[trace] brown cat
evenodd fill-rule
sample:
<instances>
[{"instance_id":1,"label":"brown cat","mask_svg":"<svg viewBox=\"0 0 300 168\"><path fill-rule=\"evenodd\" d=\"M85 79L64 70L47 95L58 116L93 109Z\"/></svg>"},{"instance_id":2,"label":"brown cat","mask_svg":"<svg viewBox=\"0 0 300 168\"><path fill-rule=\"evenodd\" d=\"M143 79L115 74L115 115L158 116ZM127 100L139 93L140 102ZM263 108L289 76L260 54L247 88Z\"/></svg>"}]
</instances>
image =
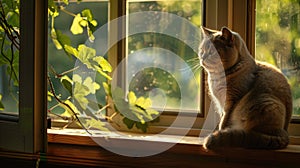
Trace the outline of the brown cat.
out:
<instances>
[{"instance_id":1,"label":"brown cat","mask_svg":"<svg viewBox=\"0 0 300 168\"><path fill-rule=\"evenodd\" d=\"M217 110L221 117L218 130L205 138L203 146L206 149L216 149L220 147L237 147L267 149L277 149L284 148L289 144L289 139L287 131L292 111L292 99L290 87L285 77L278 69L271 65L253 60L242 38L237 34L224 26L220 31L212 30L202 27L205 37L200 46L200 63L204 68L208 75L208 84L211 97L217 108Z\"/></svg>"}]
</instances>

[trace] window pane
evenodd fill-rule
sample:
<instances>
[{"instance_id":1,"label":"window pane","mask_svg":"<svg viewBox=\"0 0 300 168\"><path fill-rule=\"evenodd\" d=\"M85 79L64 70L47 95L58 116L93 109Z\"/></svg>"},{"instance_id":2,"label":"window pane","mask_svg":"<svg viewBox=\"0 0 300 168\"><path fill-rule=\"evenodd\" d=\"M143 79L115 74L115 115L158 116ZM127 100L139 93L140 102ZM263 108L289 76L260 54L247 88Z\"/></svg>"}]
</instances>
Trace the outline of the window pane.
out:
<instances>
[{"instance_id":1,"label":"window pane","mask_svg":"<svg viewBox=\"0 0 300 168\"><path fill-rule=\"evenodd\" d=\"M127 55L130 61L127 68L127 80L128 90L134 92L137 96L150 97L153 102L153 107L169 111L173 110L178 111L179 108L184 111L188 111L199 112L200 100L199 101L200 93L199 85L200 79L200 69L197 54L189 44L178 37L183 34L189 40L196 44L199 40L194 33L189 33L189 26L193 25L198 28L202 22L202 0L150 1L141 1L134 0L128 1L127 8L127 14L130 17L137 12L144 12L137 20L129 19L128 26L128 32L134 32L135 27L132 22L143 22L143 19L151 21L156 20L146 28L158 26L155 29L170 29L170 31L165 33L151 32L151 31L134 34L129 36L127 40ZM171 21L160 12L167 12L175 15L189 22L183 24L180 19ZM157 14L150 15L146 18L141 17L148 11L157 11ZM191 71L196 80L191 80L186 76L188 71ZM188 67L181 66L181 58ZM140 57L132 61L129 57L135 57ZM181 82L188 82L184 87ZM166 66L161 67L158 65L162 63ZM138 72L130 72L139 68ZM152 67L147 67L149 63ZM177 32L173 34L168 32ZM152 62L159 62L156 64ZM183 98L186 94L187 97ZM173 67L173 69L167 67Z\"/></svg>"},{"instance_id":2,"label":"window pane","mask_svg":"<svg viewBox=\"0 0 300 168\"><path fill-rule=\"evenodd\" d=\"M257 0L256 5L257 5L256 14L256 59L268 62L280 68L285 75L287 77L292 88L293 99L294 109L293 111L294 117L300 115L300 33L300 0L287 0L283 1L273 0Z\"/></svg>"},{"instance_id":3,"label":"window pane","mask_svg":"<svg viewBox=\"0 0 300 168\"><path fill-rule=\"evenodd\" d=\"M84 21L78 21L77 26L82 28L82 33L75 32L77 30L71 28L73 23L76 22L76 16L81 15L79 16L85 17L89 14L88 9L91 13L93 18L97 23L90 21L96 24L92 25L94 26L89 25L93 30L90 31L95 31L103 25L107 23L108 19L108 5L109 5L107 0L92 0L90 1L83 1L79 3L76 1L71 1L68 5L63 2L58 1L55 5L59 7L59 15L56 17L54 13L55 18L49 17L49 26L48 33L49 31L48 44L48 66L49 72L54 88L56 95L63 101L71 100L69 101L73 103L73 99L71 99L73 92L72 88L66 88L62 80L67 78L72 79L73 77L73 73L76 68L76 62L77 58L73 55L69 53L61 46L66 44L75 49L77 49L79 45L84 44L91 39ZM53 113L58 114L63 114L66 110L59 105L55 98L50 96L52 98L48 100L48 109ZM106 104L105 100L104 89L99 89L99 91L95 94L97 98L97 103L101 103ZM98 83L103 83L100 81L105 79L97 76L96 79ZM57 41L53 40L54 35Z\"/></svg>"},{"instance_id":4,"label":"window pane","mask_svg":"<svg viewBox=\"0 0 300 168\"><path fill-rule=\"evenodd\" d=\"M18 94L19 88L19 51L20 47L19 40L20 35L19 32L19 1L10 1L0 1L0 21L1 19L0 28L0 51L1 49L0 58L0 112L18 113L18 104L19 98Z\"/></svg>"}]
</instances>

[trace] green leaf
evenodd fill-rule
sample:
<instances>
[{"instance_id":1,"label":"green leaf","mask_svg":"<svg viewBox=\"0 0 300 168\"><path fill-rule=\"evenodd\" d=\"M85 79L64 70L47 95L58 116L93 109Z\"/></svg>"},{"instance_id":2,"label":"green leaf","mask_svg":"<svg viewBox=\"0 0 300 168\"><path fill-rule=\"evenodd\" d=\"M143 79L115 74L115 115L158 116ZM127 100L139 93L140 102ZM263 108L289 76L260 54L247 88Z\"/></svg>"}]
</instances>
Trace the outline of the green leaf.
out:
<instances>
[{"instance_id":1,"label":"green leaf","mask_svg":"<svg viewBox=\"0 0 300 168\"><path fill-rule=\"evenodd\" d=\"M80 23L83 19L80 14L78 14L74 17L70 30L74 35L81 34L83 33L83 29L81 25L80 24Z\"/></svg>"},{"instance_id":2,"label":"green leaf","mask_svg":"<svg viewBox=\"0 0 300 168\"><path fill-rule=\"evenodd\" d=\"M58 8L55 2L53 1L55 0L48 0L48 12L50 16L55 17L59 15Z\"/></svg>"},{"instance_id":3,"label":"green leaf","mask_svg":"<svg viewBox=\"0 0 300 168\"><path fill-rule=\"evenodd\" d=\"M2 95L0 93L0 111L3 110L4 110L4 106L1 101L2 99Z\"/></svg>"},{"instance_id":4,"label":"green leaf","mask_svg":"<svg viewBox=\"0 0 300 168\"><path fill-rule=\"evenodd\" d=\"M92 25L95 26L97 26L97 22L98 21L94 20L92 13L89 9L86 9L81 12L82 13L82 17L86 17L88 22Z\"/></svg>"},{"instance_id":5,"label":"green leaf","mask_svg":"<svg viewBox=\"0 0 300 168\"><path fill-rule=\"evenodd\" d=\"M103 82L102 84L105 92L107 96L108 94L111 98L111 85L106 82Z\"/></svg>"},{"instance_id":6,"label":"green leaf","mask_svg":"<svg viewBox=\"0 0 300 168\"><path fill-rule=\"evenodd\" d=\"M49 91L47 91L47 100L50 101L53 99L51 98L55 96Z\"/></svg>"},{"instance_id":7,"label":"green leaf","mask_svg":"<svg viewBox=\"0 0 300 168\"><path fill-rule=\"evenodd\" d=\"M93 20L89 22L94 26L97 26L97 21L95 20Z\"/></svg>"},{"instance_id":8,"label":"green leaf","mask_svg":"<svg viewBox=\"0 0 300 168\"><path fill-rule=\"evenodd\" d=\"M97 56L93 58L94 61L98 63L98 64L101 68L102 70L108 72L112 72L112 67L108 61L104 58L100 56Z\"/></svg>"},{"instance_id":9,"label":"green leaf","mask_svg":"<svg viewBox=\"0 0 300 168\"><path fill-rule=\"evenodd\" d=\"M63 1L67 6L69 4L69 0L63 0Z\"/></svg>"},{"instance_id":10,"label":"green leaf","mask_svg":"<svg viewBox=\"0 0 300 168\"><path fill-rule=\"evenodd\" d=\"M127 127L128 129L132 129L135 123L135 122L125 117L124 117L122 121L123 121L123 122Z\"/></svg>"},{"instance_id":11,"label":"green leaf","mask_svg":"<svg viewBox=\"0 0 300 168\"><path fill-rule=\"evenodd\" d=\"M96 50L92 48L86 46L82 44L80 46L79 44L78 51L78 59L87 66L87 68L91 69L95 69L94 68L91 63L90 60L92 60L96 55Z\"/></svg>"},{"instance_id":12,"label":"green leaf","mask_svg":"<svg viewBox=\"0 0 300 168\"><path fill-rule=\"evenodd\" d=\"M78 57L79 53L78 53L77 49L76 49L69 45L64 45L64 48L66 52L76 57Z\"/></svg>"},{"instance_id":13,"label":"green leaf","mask_svg":"<svg viewBox=\"0 0 300 168\"><path fill-rule=\"evenodd\" d=\"M73 83L71 79L66 75L64 75L60 80L63 86L70 94L71 96L72 94L72 83Z\"/></svg>"},{"instance_id":14,"label":"green leaf","mask_svg":"<svg viewBox=\"0 0 300 168\"><path fill-rule=\"evenodd\" d=\"M84 20L82 20L78 23L83 27L89 26L88 25L88 21Z\"/></svg>"},{"instance_id":15,"label":"green leaf","mask_svg":"<svg viewBox=\"0 0 300 168\"><path fill-rule=\"evenodd\" d=\"M97 120L94 118L90 118L92 119L86 119L85 125L88 129L93 128L104 131L110 131L106 128L105 127L105 123L101 122L103 121Z\"/></svg>"},{"instance_id":16,"label":"green leaf","mask_svg":"<svg viewBox=\"0 0 300 168\"><path fill-rule=\"evenodd\" d=\"M128 100L130 105L134 106L137 99L134 92L130 91L127 96Z\"/></svg>"},{"instance_id":17,"label":"green leaf","mask_svg":"<svg viewBox=\"0 0 300 168\"><path fill-rule=\"evenodd\" d=\"M59 41L58 40L57 34L54 28L52 29L51 30L50 35L53 43L54 43L55 46L57 50L59 50L63 48Z\"/></svg>"},{"instance_id":18,"label":"green leaf","mask_svg":"<svg viewBox=\"0 0 300 168\"><path fill-rule=\"evenodd\" d=\"M74 89L73 93L74 97L78 102L81 107L85 110L88 104L89 103L87 98L85 97L90 93L89 88L88 88L80 83L76 82L74 84Z\"/></svg>"},{"instance_id":19,"label":"green leaf","mask_svg":"<svg viewBox=\"0 0 300 168\"><path fill-rule=\"evenodd\" d=\"M67 106L63 104L58 104L64 109L65 109L64 113L60 114L63 116L70 117L75 117L73 112L72 113L71 108L75 113L77 115L81 114L80 113L76 107L70 100L67 100L63 102L69 106L68 108Z\"/></svg>"},{"instance_id":20,"label":"green leaf","mask_svg":"<svg viewBox=\"0 0 300 168\"><path fill-rule=\"evenodd\" d=\"M18 27L20 26L19 19L20 21L19 14L14 11L11 11L7 13L6 19L8 23L9 24L14 27Z\"/></svg>"},{"instance_id":21,"label":"green leaf","mask_svg":"<svg viewBox=\"0 0 300 168\"><path fill-rule=\"evenodd\" d=\"M72 78L73 80L73 82L77 82L81 84L82 83L82 79L78 74L74 74Z\"/></svg>"},{"instance_id":22,"label":"green leaf","mask_svg":"<svg viewBox=\"0 0 300 168\"><path fill-rule=\"evenodd\" d=\"M70 37L64 34L59 30L55 30L57 35L57 39L62 46L68 45L69 47L71 44L71 42Z\"/></svg>"},{"instance_id":23,"label":"green leaf","mask_svg":"<svg viewBox=\"0 0 300 168\"><path fill-rule=\"evenodd\" d=\"M97 89L98 91L100 89L100 85L98 83L94 82L93 81L91 77L87 77L84 81L83 84L87 87L89 88L90 92L90 93L95 94Z\"/></svg>"},{"instance_id":24,"label":"green leaf","mask_svg":"<svg viewBox=\"0 0 300 168\"><path fill-rule=\"evenodd\" d=\"M90 10L88 9L86 9L81 12L83 17L86 17L88 21L89 20L93 20L93 16Z\"/></svg>"},{"instance_id":25,"label":"green leaf","mask_svg":"<svg viewBox=\"0 0 300 168\"><path fill-rule=\"evenodd\" d=\"M148 124L146 123L141 123L137 122L136 125L137 128L142 130L144 133L148 131L147 130Z\"/></svg>"}]
</instances>

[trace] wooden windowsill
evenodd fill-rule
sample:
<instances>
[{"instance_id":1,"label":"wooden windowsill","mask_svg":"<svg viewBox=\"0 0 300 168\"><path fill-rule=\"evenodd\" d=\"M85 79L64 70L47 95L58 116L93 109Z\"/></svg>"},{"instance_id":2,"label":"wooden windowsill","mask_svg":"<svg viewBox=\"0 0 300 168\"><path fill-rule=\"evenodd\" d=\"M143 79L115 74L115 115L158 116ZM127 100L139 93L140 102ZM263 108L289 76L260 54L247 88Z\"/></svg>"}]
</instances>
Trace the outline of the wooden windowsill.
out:
<instances>
[{"instance_id":1,"label":"wooden windowsill","mask_svg":"<svg viewBox=\"0 0 300 168\"><path fill-rule=\"evenodd\" d=\"M149 135L145 136L121 136L117 134L99 134L97 137L114 143L114 147L118 149L129 150L137 150L132 148L136 143L145 142L146 145L162 145L174 144L171 148L158 154L146 157L133 157L123 156L110 151L97 144L83 129L48 129L48 149L46 153L40 154L27 154L8 151L0 151L0 161L10 159L10 163L15 164L21 160L21 164L30 162L33 165L39 164L42 167L53 167L57 168L64 167L125 167L207 167L283 167L298 167L300 155L300 145L289 145L286 149L278 150L255 150L236 148L224 149L217 152L205 151L202 147L202 140L198 137L185 137L177 143L178 137L173 135L168 136L160 135L149 138Z\"/></svg>"},{"instance_id":2,"label":"wooden windowsill","mask_svg":"<svg viewBox=\"0 0 300 168\"><path fill-rule=\"evenodd\" d=\"M129 157L116 154L105 149L96 143L94 141L84 130L72 129L57 130L53 129L48 129L48 150L47 155L48 161L58 163L65 164L65 163L78 165L93 166L97 165L108 166L140 167L142 165L147 167L160 166L164 167L169 166L182 166L199 167L200 165L213 166L258 167L265 167L284 166L282 167L294 166L298 164L300 155L300 146L296 145L289 145L286 149L278 150L254 150L235 148L225 150L221 150L217 152L205 151L202 147L202 140L198 137L185 137L177 143L173 142L179 141L176 136L164 136L160 135L149 138L149 137L122 136L115 134L103 135L99 135L98 138L102 138L110 141L116 144L115 148L123 148L126 150L136 150L129 147L133 144L142 141L149 143L149 145L154 143L160 145L175 143L170 149L156 155L145 157Z\"/></svg>"}]
</instances>

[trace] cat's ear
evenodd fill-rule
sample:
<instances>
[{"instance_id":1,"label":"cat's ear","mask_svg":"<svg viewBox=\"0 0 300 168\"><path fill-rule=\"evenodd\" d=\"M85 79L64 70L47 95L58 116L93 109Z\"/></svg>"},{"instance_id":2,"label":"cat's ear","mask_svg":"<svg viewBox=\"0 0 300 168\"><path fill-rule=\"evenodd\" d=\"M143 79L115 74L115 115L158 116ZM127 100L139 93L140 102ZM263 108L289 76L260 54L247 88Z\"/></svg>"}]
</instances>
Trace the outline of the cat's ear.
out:
<instances>
[{"instance_id":1,"label":"cat's ear","mask_svg":"<svg viewBox=\"0 0 300 168\"><path fill-rule=\"evenodd\" d=\"M222 35L225 39L231 43L233 42L234 38L232 31L228 28L226 27L224 27L221 29Z\"/></svg>"},{"instance_id":2,"label":"cat's ear","mask_svg":"<svg viewBox=\"0 0 300 168\"><path fill-rule=\"evenodd\" d=\"M201 29L204 34L208 36L209 36L217 32L218 31L214 30L201 26Z\"/></svg>"}]
</instances>

